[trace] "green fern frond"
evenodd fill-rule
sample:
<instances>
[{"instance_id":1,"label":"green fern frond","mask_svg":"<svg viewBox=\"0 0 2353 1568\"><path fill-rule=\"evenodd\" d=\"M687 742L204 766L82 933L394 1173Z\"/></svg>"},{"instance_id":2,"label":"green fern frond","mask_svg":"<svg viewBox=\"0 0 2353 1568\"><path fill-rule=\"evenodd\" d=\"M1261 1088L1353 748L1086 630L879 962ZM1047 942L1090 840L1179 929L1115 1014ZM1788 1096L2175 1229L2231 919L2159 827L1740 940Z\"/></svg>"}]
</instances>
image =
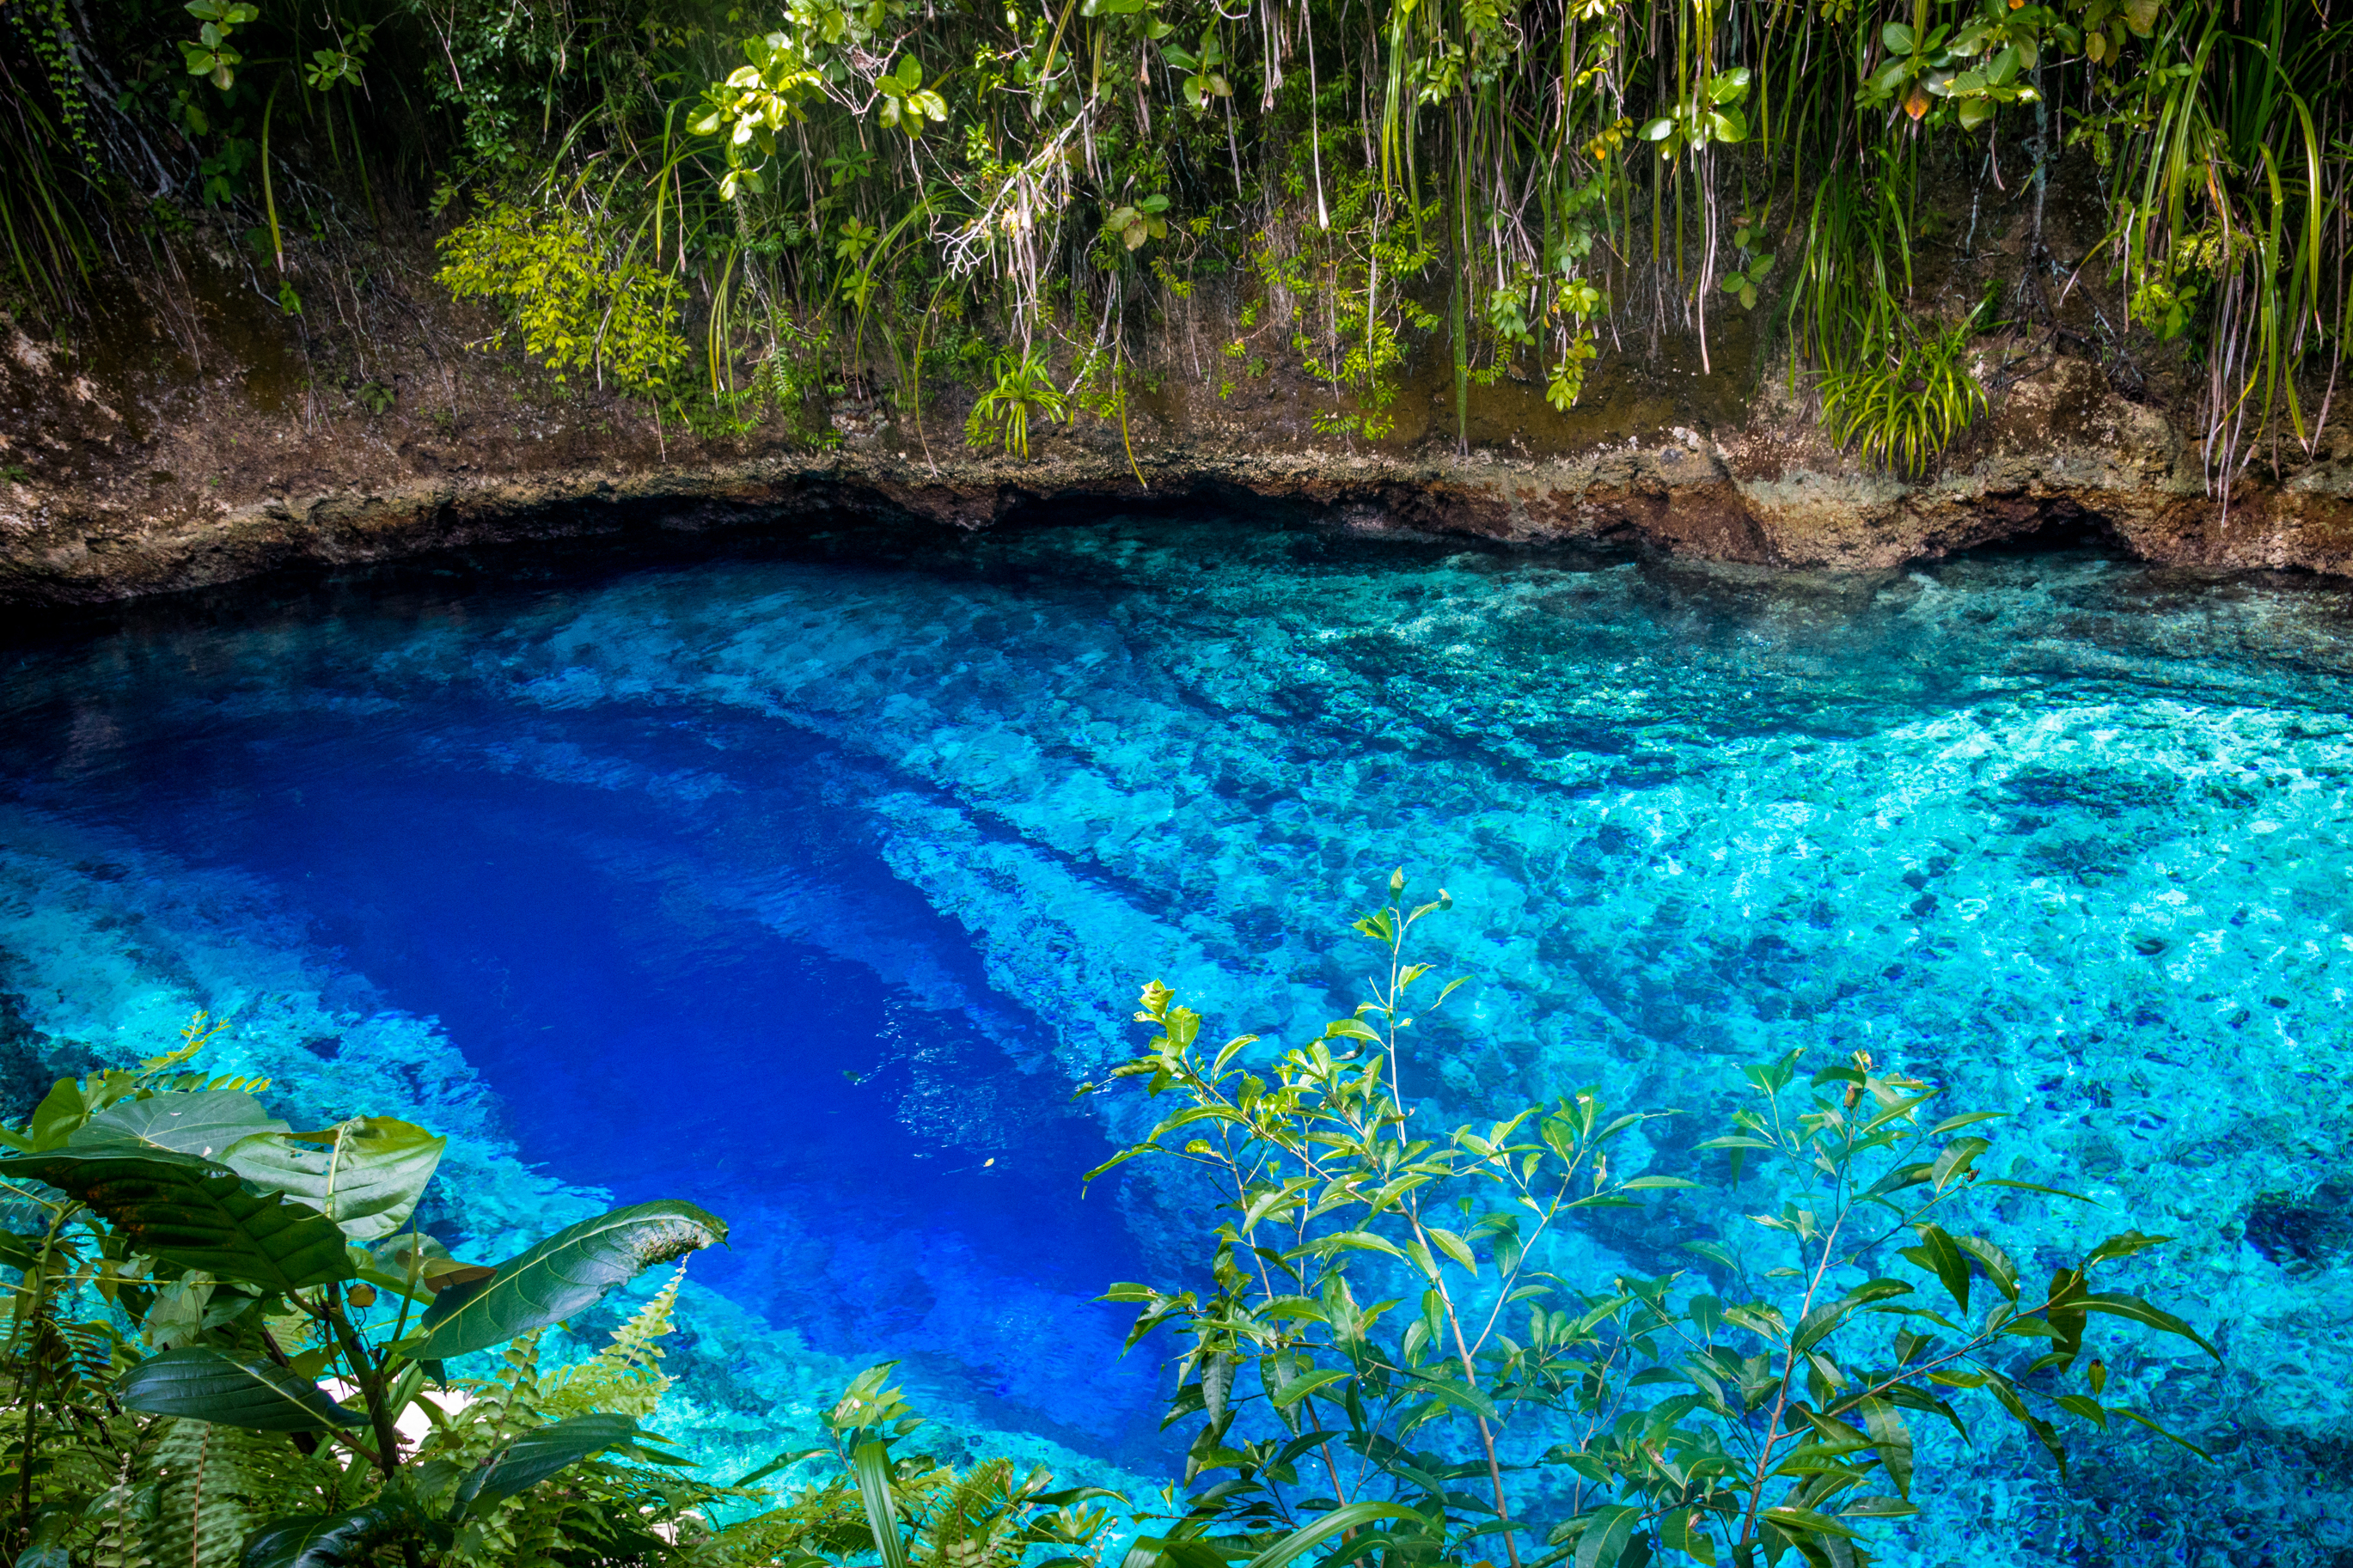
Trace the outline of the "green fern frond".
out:
<instances>
[{"instance_id":1,"label":"green fern frond","mask_svg":"<svg viewBox=\"0 0 2353 1568\"><path fill-rule=\"evenodd\" d=\"M149 1554L161 1563L200 1568L234 1568L247 1536L259 1522L228 1479L237 1468L229 1454L234 1429L192 1421L174 1421L157 1454L155 1468L161 1482L155 1517L148 1537Z\"/></svg>"},{"instance_id":2,"label":"green fern frond","mask_svg":"<svg viewBox=\"0 0 2353 1568\"><path fill-rule=\"evenodd\" d=\"M538 1370L539 1330L515 1339L503 1352L501 1369L495 1378L480 1386L469 1426L481 1439L483 1449L504 1443L545 1422Z\"/></svg>"},{"instance_id":3,"label":"green fern frond","mask_svg":"<svg viewBox=\"0 0 2353 1568\"><path fill-rule=\"evenodd\" d=\"M597 1411L625 1414L642 1420L652 1415L670 1382L658 1368L664 1352L658 1342L673 1330L676 1299L686 1272L682 1265L648 1303L611 1335L607 1344L587 1362L551 1373L542 1383L545 1410L555 1418Z\"/></svg>"},{"instance_id":4,"label":"green fern frond","mask_svg":"<svg viewBox=\"0 0 2353 1568\"><path fill-rule=\"evenodd\" d=\"M166 1422L150 1466L152 1503L138 1510L146 1518L140 1551L155 1563L200 1568L233 1568L248 1536L261 1524L284 1514L327 1510L343 1478L332 1460L301 1452L284 1434L251 1431L187 1420ZM113 1546L93 1559L108 1568L132 1540L132 1533L110 1519L103 1528L112 1532ZM110 1512L121 1512L130 1500L117 1497Z\"/></svg>"},{"instance_id":5,"label":"green fern frond","mask_svg":"<svg viewBox=\"0 0 2353 1568\"><path fill-rule=\"evenodd\" d=\"M141 1476L129 1456L124 1457L114 1485L98 1495L87 1511L95 1527L95 1534L85 1560L95 1568L148 1568L156 1561L150 1551L162 1510L162 1482Z\"/></svg>"}]
</instances>

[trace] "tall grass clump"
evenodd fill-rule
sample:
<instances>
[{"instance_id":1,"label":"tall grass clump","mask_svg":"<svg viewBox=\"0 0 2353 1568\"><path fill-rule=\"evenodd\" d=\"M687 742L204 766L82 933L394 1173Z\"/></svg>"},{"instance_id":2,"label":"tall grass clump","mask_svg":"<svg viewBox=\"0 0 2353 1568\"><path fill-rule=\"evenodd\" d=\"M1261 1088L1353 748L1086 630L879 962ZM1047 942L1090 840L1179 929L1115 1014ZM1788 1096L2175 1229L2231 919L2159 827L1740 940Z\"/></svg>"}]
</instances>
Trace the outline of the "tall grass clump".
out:
<instances>
[{"instance_id":1,"label":"tall grass clump","mask_svg":"<svg viewBox=\"0 0 2353 1568\"><path fill-rule=\"evenodd\" d=\"M1825 423L1835 440L1857 445L1869 459L1906 476L1918 476L1988 405L1985 390L1968 364L1968 342L1978 314L1974 311L1947 331L1924 330L1901 319L1873 330L1849 368L1833 370L1822 376L1820 387Z\"/></svg>"}]
</instances>

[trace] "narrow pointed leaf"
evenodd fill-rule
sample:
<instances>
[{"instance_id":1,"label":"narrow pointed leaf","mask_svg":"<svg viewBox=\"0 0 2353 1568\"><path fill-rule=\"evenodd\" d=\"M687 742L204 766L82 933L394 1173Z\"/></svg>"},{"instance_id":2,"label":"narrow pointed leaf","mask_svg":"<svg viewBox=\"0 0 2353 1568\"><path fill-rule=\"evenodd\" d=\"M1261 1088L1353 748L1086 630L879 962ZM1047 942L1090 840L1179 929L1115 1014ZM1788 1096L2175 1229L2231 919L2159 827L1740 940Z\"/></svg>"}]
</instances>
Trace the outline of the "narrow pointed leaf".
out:
<instances>
[{"instance_id":1,"label":"narrow pointed leaf","mask_svg":"<svg viewBox=\"0 0 2353 1568\"><path fill-rule=\"evenodd\" d=\"M635 1420L618 1414L595 1413L568 1418L533 1430L501 1448L468 1475L459 1489L450 1522L459 1522L470 1510L514 1497L596 1453L628 1443L638 1435Z\"/></svg>"},{"instance_id":2,"label":"narrow pointed leaf","mask_svg":"<svg viewBox=\"0 0 2353 1568\"><path fill-rule=\"evenodd\" d=\"M1931 1165L1930 1177L1935 1186L1940 1191L1958 1176L1972 1168L1976 1159L1992 1146L1984 1138L1966 1137L1957 1140L1942 1151Z\"/></svg>"},{"instance_id":3,"label":"narrow pointed leaf","mask_svg":"<svg viewBox=\"0 0 2353 1568\"><path fill-rule=\"evenodd\" d=\"M1908 1500L1914 1469L1914 1447L1912 1436L1897 1408L1884 1399L1869 1397L1861 1401L1856 1408L1877 1450L1881 1463L1900 1496Z\"/></svg>"},{"instance_id":4,"label":"narrow pointed leaf","mask_svg":"<svg viewBox=\"0 0 2353 1568\"><path fill-rule=\"evenodd\" d=\"M1968 1311L1972 1275L1968 1264L1952 1237L1939 1226L1925 1223L1918 1227L1922 1247L1904 1249L1904 1256L1934 1271L1959 1310Z\"/></svg>"},{"instance_id":5,"label":"narrow pointed leaf","mask_svg":"<svg viewBox=\"0 0 2353 1568\"><path fill-rule=\"evenodd\" d=\"M2072 1305L2082 1310L2100 1312L2123 1318L2190 1340L2219 1363L2222 1359L2215 1347L2184 1321L2134 1296L2108 1293L2097 1293L2078 1297Z\"/></svg>"},{"instance_id":6,"label":"narrow pointed leaf","mask_svg":"<svg viewBox=\"0 0 2353 1568\"><path fill-rule=\"evenodd\" d=\"M335 1568L367 1561L373 1542L395 1525L393 1508L373 1506L334 1514L289 1517L264 1527L247 1541L238 1568Z\"/></svg>"},{"instance_id":7,"label":"narrow pointed leaf","mask_svg":"<svg viewBox=\"0 0 2353 1568\"><path fill-rule=\"evenodd\" d=\"M2210 1453L2137 1411L2123 1407L2113 1407L2109 1413L2130 1420L2211 1463L2214 1459Z\"/></svg>"},{"instance_id":8,"label":"narrow pointed leaf","mask_svg":"<svg viewBox=\"0 0 2353 1568\"><path fill-rule=\"evenodd\" d=\"M871 1534L885 1568L909 1568L909 1561L901 1533L886 1444L876 1439L861 1444L852 1456L852 1467Z\"/></svg>"},{"instance_id":9,"label":"narrow pointed leaf","mask_svg":"<svg viewBox=\"0 0 2353 1568\"><path fill-rule=\"evenodd\" d=\"M1802 1539L1807 1533L1852 1540L1862 1539L1859 1533L1831 1516L1796 1506L1782 1506L1767 1509L1762 1517L1794 1537Z\"/></svg>"},{"instance_id":10,"label":"narrow pointed leaf","mask_svg":"<svg viewBox=\"0 0 2353 1568\"><path fill-rule=\"evenodd\" d=\"M1642 1510L1632 1505L1615 1505L1599 1510L1580 1534L1575 1559L1576 1568L1613 1568L1620 1561Z\"/></svg>"},{"instance_id":11,"label":"narrow pointed leaf","mask_svg":"<svg viewBox=\"0 0 2353 1568\"><path fill-rule=\"evenodd\" d=\"M1271 1401L1277 1409L1288 1409L1314 1392L1330 1384L1345 1379L1349 1373L1344 1369L1327 1369L1309 1373L1292 1380L1272 1394Z\"/></svg>"},{"instance_id":12,"label":"narrow pointed leaf","mask_svg":"<svg viewBox=\"0 0 2353 1568\"><path fill-rule=\"evenodd\" d=\"M1361 1526L1381 1521L1422 1521L1419 1513L1393 1503L1364 1501L1345 1505L1294 1531L1250 1559L1245 1568L1279 1568L1328 1539Z\"/></svg>"}]
</instances>

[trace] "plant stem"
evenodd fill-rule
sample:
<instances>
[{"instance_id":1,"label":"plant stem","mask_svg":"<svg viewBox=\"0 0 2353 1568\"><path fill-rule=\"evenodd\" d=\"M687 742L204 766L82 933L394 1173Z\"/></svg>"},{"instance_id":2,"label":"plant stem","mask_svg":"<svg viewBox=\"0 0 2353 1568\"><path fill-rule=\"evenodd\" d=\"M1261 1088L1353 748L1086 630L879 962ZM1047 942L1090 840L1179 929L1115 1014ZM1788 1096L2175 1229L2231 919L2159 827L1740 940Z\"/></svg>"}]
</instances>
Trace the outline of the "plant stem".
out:
<instances>
[{"instance_id":1,"label":"plant stem","mask_svg":"<svg viewBox=\"0 0 2353 1568\"><path fill-rule=\"evenodd\" d=\"M370 1362L358 1337L343 1313L338 1285L329 1284L323 1304L324 1314L332 1332L352 1367L379 1448L375 1458L378 1468L389 1479L399 1467L397 1433L395 1424L396 1414L385 1406L385 1385L379 1367Z\"/></svg>"},{"instance_id":2,"label":"plant stem","mask_svg":"<svg viewBox=\"0 0 2353 1568\"><path fill-rule=\"evenodd\" d=\"M1804 1322L1832 1258L1836 1239L1847 1215L1843 1211L1824 1237L1820 1260L1811 1277L1798 1316L1798 1324L1792 1325L1790 1344L1766 1438L1757 1462L1757 1470L1739 1539L1736 1545L1736 1561L1746 1563L1754 1551L1757 1513L1760 1510L1762 1494L1768 1480L1772 1452L1788 1435L1781 1432L1781 1421L1789 1405L1789 1392L1800 1353L1796 1345L1797 1327Z\"/></svg>"},{"instance_id":3,"label":"plant stem","mask_svg":"<svg viewBox=\"0 0 2353 1568\"><path fill-rule=\"evenodd\" d=\"M272 86L265 102L260 138L260 163L265 206L271 237L276 268L281 277L284 271L283 247L270 170L270 127L276 95L283 80L282 75Z\"/></svg>"}]
</instances>

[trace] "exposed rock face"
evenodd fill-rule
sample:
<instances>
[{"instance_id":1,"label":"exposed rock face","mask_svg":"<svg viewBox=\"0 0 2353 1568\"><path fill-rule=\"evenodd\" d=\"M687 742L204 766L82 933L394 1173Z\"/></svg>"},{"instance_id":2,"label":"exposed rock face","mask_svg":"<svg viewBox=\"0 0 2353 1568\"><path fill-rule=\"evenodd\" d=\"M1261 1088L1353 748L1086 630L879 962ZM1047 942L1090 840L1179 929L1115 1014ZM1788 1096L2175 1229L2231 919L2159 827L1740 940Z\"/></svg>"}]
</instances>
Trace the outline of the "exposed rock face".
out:
<instances>
[{"instance_id":1,"label":"exposed rock face","mask_svg":"<svg viewBox=\"0 0 2353 1568\"><path fill-rule=\"evenodd\" d=\"M446 546L637 530L790 527L846 513L918 517L977 528L1057 503L1287 502L1331 512L1349 526L1453 532L1515 542L1594 541L1759 563L1875 570L2043 531L2103 541L2152 562L2353 573L2353 443L2331 430L2322 448L2266 482L2242 473L2225 506L2205 479L2200 448L2165 413L2125 399L2087 360L2029 359L1932 477L1910 483L1869 469L1831 445L1747 353L1718 352L1713 377L1627 353L1601 362L1577 412L1564 420L1528 385L1481 389L1467 457L1455 449L1451 394L1428 374L1407 392L1397 437L1372 446L1314 433L1317 388L1278 374L1236 391L1173 374L1119 426L1089 416L1039 441L1031 461L977 456L964 443L960 407L928 407L921 426L867 406L836 409L829 448L776 427L704 441L603 395L554 388L532 368L465 350L470 320L417 289L395 346L339 372L332 340L295 342L250 297L225 296L204 331L172 341L118 323L71 358L1 321L11 350L0 358L0 601L26 606L86 604L217 583L290 564L360 563Z\"/></svg>"}]
</instances>

